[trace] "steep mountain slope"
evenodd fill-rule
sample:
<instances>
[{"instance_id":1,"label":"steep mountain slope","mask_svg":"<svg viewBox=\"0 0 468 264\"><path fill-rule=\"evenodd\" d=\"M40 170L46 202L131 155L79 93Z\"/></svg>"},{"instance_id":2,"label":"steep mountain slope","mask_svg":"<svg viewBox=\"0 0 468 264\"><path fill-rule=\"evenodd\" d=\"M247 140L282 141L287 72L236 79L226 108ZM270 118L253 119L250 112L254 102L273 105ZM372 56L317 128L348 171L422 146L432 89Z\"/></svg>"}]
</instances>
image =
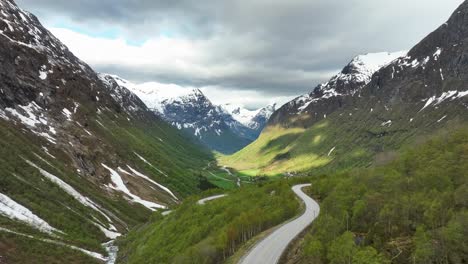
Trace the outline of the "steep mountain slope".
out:
<instances>
[{"instance_id":1,"label":"steep mountain slope","mask_svg":"<svg viewBox=\"0 0 468 264\"><path fill-rule=\"evenodd\" d=\"M316 88L311 94L299 98L287 104L273 114L267 127L257 140L239 152L231 156L222 158L220 162L240 170L254 170L255 174L270 174L302 172L315 169L315 171L373 165L392 158L392 152L405 144L425 137L441 129L450 129L465 124L468 118L467 109L468 92L466 68L468 64L466 60L468 29L468 3L464 2L447 22L409 51L407 55L394 60L360 83L360 77L348 82L334 81L340 79L340 75L349 73L349 67L329 82ZM351 76L356 73L351 71Z\"/></svg>"},{"instance_id":2,"label":"steep mountain slope","mask_svg":"<svg viewBox=\"0 0 468 264\"><path fill-rule=\"evenodd\" d=\"M147 83L138 85L114 75L101 74L101 78L109 80L113 80L120 85L123 89L128 88L144 101L147 106L169 123L178 129L183 131L190 135L194 136L209 148L224 153L232 153L242 148L254 140L258 135L257 129L252 129L235 119L229 113L219 106L214 105L199 89L183 89L177 86L165 85L154 83Z\"/></svg>"},{"instance_id":3,"label":"steep mountain slope","mask_svg":"<svg viewBox=\"0 0 468 264\"><path fill-rule=\"evenodd\" d=\"M102 243L114 238L136 224L146 220L152 210L158 210L178 203L182 197L200 191L199 171L211 158L209 154L193 144L185 137L150 111L139 98L111 81L102 79L88 66L73 55L64 45L42 26L35 16L17 7L13 0L0 0L0 249L2 262L28 262L31 256L35 256L35 261L45 263L62 262L74 255L77 262L92 263L106 255ZM57 252L50 252L47 248L58 248Z\"/></svg>"}]
</instances>

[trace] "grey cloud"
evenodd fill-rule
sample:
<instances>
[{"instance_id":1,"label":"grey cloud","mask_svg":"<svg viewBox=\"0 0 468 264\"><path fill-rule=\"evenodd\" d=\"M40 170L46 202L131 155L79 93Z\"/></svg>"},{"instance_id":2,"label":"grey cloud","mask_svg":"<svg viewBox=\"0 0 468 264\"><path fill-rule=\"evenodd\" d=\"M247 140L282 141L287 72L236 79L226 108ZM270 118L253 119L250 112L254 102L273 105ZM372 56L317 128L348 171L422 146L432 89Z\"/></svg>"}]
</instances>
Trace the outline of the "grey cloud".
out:
<instances>
[{"instance_id":1,"label":"grey cloud","mask_svg":"<svg viewBox=\"0 0 468 264\"><path fill-rule=\"evenodd\" d=\"M310 91L316 84L325 80L324 74L338 70L355 55L369 52L394 51L410 48L432 30L445 21L462 0L282 0L249 0L227 1L211 0L199 1L183 0L179 1L153 0L83 0L79 1L59 0L17 0L19 5L39 15L40 19L52 22L58 17L64 17L89 30L111 26L117 26L130 38L141 39L150 38L162 30L168 30L172 33L196 40L220 39L210 54L206 63L232 62L243 66L245 70L226 75L209 78L168 70L139 69L129 68L122 65L93 65L100 71L113 72L134 80L145 81L154 80L182 85L205 86L213 85L245 90L256 89L276 95L292 95Z\"/></svg>"}]
</instances>

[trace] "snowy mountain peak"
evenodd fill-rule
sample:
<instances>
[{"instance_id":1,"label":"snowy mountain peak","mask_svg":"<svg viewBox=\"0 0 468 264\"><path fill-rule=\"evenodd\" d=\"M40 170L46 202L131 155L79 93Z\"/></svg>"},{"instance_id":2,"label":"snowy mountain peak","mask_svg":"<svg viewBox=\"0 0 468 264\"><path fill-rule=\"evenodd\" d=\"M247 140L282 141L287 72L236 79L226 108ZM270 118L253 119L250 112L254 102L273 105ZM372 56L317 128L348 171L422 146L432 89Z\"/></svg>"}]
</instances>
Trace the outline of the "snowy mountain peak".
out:
<instances>
[{"instance_id":1,"label":"snowy mountain peak","mask_svg":"<svg viewBox=\"0 0 468 264\"><path fill-rule=\"evenodd\" d=\"M356 56L345 66L341 72L334 76L327 82L319 85L309 94L304 95L297 98L289 103L297 107L298 113L305 112L309 105L320 100L338 96L353 95L357 93L366 85L371 81L373 74L386 65L399 58L406 56L407 51L391 52L370 53Z\"/></svg>"},{"instance_id":2,"label":"snowy mountain peak","mask_svg":"<svg viewBox=\"0 0 468 264\"><path fill-rule=\"evenodd\" d=\"M255 110L251 110L247 109L240 105L232 104L228 103L221 106L222 108L236 120L245 126L257 131L260 132L263 128L270 117L276 109L276 103L271 104L259 109Z\"/></svg>"},{"instance_id":3,"label":"snowy mountain peak","mask_svg":"<svg viewBox=\"0 0 468 264\"><path fill-rule=\"evenodd\" d=\"M359 55L352 59L348 65L344 67L342 71L333 77L332 77L330 81L319 86L323 89L332 89L340 83L346 84L352 82L356 83L360 88L370 82L372 75L381 68L386 65L398 58L406 55L408 53L405 51L400 51L398 52L390 53L386 52L374 53L370 53L362 55Z\"/></svg>"},{"instance_id":4,"label":"snowy mountain peak","mask_svg":"<svg viewBox=\"0 0 468 264\"><path fill-rule=\"evenodd\" d=\"M355 73L358 72L363 73L367 73L371 75L377 71L382 67L388 64L397 58L405 56L408 53L405 51L398 51L400 52L388 53L390 52L370 53L356 56L342 72L343 73L354 73L352 72L344 72L347 70L353 69Z\"/></svg>"},{"instance_id":5,"label":"snowy mountain peak","mask_svg":"<svg viewBox=\"0 0 468 264\"><path fill-rule=\"evenodd\" d=\"M233 104L229 103L220 106L224 111L231 115L236 120L244 125L248 126L250 122L258 112L260 110L250 110L245 108L241 105Z\"/></svg>"}]
</instances>

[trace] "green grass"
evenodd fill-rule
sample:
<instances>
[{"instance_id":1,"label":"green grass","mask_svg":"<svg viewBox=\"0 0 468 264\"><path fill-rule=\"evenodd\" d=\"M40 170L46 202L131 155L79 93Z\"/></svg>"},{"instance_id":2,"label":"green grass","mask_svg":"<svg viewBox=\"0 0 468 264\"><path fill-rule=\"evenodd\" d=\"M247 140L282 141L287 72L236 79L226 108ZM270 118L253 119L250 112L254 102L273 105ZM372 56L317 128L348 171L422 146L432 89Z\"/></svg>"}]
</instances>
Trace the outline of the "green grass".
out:
<instances>
[{"instance_id":1,"label":"green grass","mask_svg":"<svg viewBox=\"0 0 468 264\"><path fill-rule=\"evenodd\" d=\"M216 172L214 173L210 171L207 173L205 173L207 179L213 184L219 188L229 190L234 189L237 187L235 178L231 176L225 172Z\"/></svg>"},{"instance_id":2,"label":"green grass","mask_svg":"<svg viewBox=\"0 0 468 264\"><path fill-rule=\"evenodd\" d=\"M250 169L246 170L242 170L238 172L238 173L244 177L255 176L257 176L260 172L262 170L258 169Z\"/></svg>"}]
</instances>

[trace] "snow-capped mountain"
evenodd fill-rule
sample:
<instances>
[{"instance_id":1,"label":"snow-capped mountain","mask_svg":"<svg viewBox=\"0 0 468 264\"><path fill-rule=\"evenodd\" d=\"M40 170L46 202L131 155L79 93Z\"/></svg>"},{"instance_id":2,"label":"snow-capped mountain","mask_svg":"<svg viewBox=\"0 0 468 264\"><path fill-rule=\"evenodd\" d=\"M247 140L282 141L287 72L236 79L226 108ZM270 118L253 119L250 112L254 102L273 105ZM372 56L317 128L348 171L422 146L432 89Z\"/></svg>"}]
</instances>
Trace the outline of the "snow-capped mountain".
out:
<instances>
[{"instance_id":1,"label":"snow-capped mountain","mask_svg":"<svg viewBox=\"0 0 468 264\"><path fill-rule=\"evenodd\" d=\"M387 52L371 53L357 56L350 61L339 73L335 75L327 82L319 85L314 88L311 93L303 95L293 100L286 104L273 114L270 120L271 123L276 123L289 122L294 115L306 114L312 112L315 118L311 119L319 120L335 109L343 106L343 102L342 98L348 96L355 96L359 97L361 89L370 82L374 73L384 66L399 58L403 57L407 54L406 50L392 53ZM320 102L325 100L327 102L320 105Z\"/></svg>"},{"instance_id":2,"label":"snow-capped mountain","mask_svg":"<svg viewBox=\"0 0 468 264\"><path fill-rule=\"evenodd\" d=\"M296 99L299 111L305 111L310 104L319 100L337 96L349 95L353 95L359 92L361 88L370 82L372 75L382 67L396 59L405 56L407 52L405 51L390 53L386 52L376 53L372 53L356 56L349 64L345 66L341 72L331 78L328 82L319 85L312 91L314 92L302 96Z\"/></svg>"},{"instance_id":3,"label":"snow-capped mountain","mask_svg":"<svg viewBox=\"0 0 468 264\"><path fill-rule=\"evenodd\" d=\"M214 104L198 89L185 89L175 85L169 85L152 82L140 84L135 84L129 81L114 75L104 74L100 74L101 79L112 80L120 86L130 90L134 93L152 110L176 128L196 137L204 144L210 148L225 153L230 153L240 149L252 141L255 140L259 133L256 128L251 128L238 120L222 107ZM269 117L267 111L257 111L247 123L249 126L253 118L259 113ZM256 127L266 124L263 118L257 117L259 123Z\"/></svg>"},{"instance_id":4,"label":"snow-capped mountain","mask_svg":"<svg viewBox=\"0 0 468 264\"><path fill-rule=\"evenodd\" d=\"M225 104L221 106L227 112L236 120L247 127L256 131L261 132L270 117L276 109L276 104L274 103L262 108L255 110L251 110L247 109L240 105L232 104Z\"/></svg>"}]
</instances>

